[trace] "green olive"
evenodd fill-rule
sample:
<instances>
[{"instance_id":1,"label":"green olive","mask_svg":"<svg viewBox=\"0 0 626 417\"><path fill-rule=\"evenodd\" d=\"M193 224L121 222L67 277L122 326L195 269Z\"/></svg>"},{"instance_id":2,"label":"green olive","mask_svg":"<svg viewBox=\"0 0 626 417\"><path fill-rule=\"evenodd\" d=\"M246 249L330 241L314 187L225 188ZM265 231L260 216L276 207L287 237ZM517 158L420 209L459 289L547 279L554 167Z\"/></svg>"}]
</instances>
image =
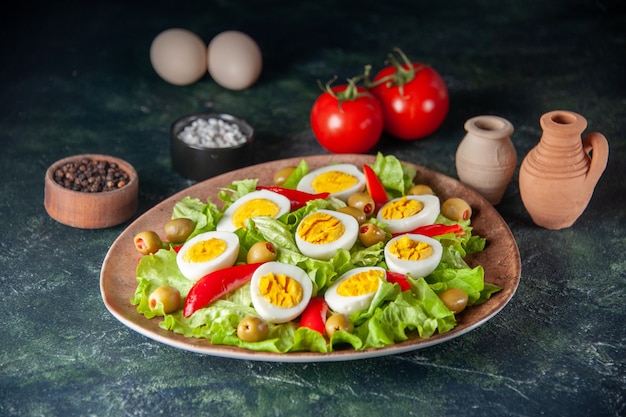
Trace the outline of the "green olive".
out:
<instances>
[{"instance_id":1,"label":"green olive","mask_svg":"<svg viewBox=\"0 0 626 417\"><path fill-rule=\"evenodd\" d=\"M423 184L417 184L412 187L411 187L407 193L409 195L433 195L435 194L431 187L427 185Z\"/></svg>"},{"instance_id":2,"label":"green olive","mask_svg":"<svg viewBox=\"0 0 626 417\"><path fill-rule=\"evenodd\" d=\"M333 314L326 320L325 325L326 334L330 338L336 331L340 330L352 333L354 329L353 324L349 318L346 314Z\"/></svg>"},{"instance_id":3,"label":"green olive","mask_svg":"<svg viewBox=\"0 0 626 417\"><path fill-rule=\"evenodd\" d=\"M367 218L367 217L363 210L353 207L347 206L345 207L340 208L336 211L341 212L350 215L356 219L359 225L360 225L366 222Z\"/></svg>"},{"instance_id":4,"label":"green olive","mask_svg":"<svg viewBox=\"0 0 626 417\"><path fill-rule=\"evenodd\" d=\"M451 288L439 294L439 298L440 298L448 309L454 313L457 314L464 310L468 303L468 294L462 290L458 288Z\"/></svg>"},{"instance_id":5,"label":"green olive","mask_svg":"<svg viewBox=\"0 0 626 417\"><path fill-rule=\"evenodd\" d=\"M282 186L293 172L296 168L295 166L289 166L281 169L276 172L273 178L274 184L278 186Z\"/></svg>"},{"instance_id":6,"label":"green olive","mask_svg":"<svg viewBox=\"0 0 626 417\"><path fill-rule=\"evenodd\" d=\"M151 311L157 308L158 303L162 303L164 313L170 313L177 310L180 306L181 302L181 295L179 291L175 288L171 286L166 285L156 288L149 296L148 301L148 305Z\"/></svg>"},{"instance_id":7,"label":"green olive","mask_svg":"<svg viewBox=\"0 0 626 417\"><path fill-rule=\"evenodd\" d=\"M257 342L265 340L267 338L269 331L268 323L258 317L252 316L248 316L241 320L237 328L237 334L238 338L245 342Z\"/></svg>"},{"instance_id":8,"label":"green olive","mask_svg":"<svg viewBox=\"0 0 626 417\"><path fill-rule=\"evenodd\" d=\"M445 201L444 202L441 207L441 213L446 217L452 220L467 220L471 218L472 212L471 206L464 200L460 198L454 197L455 198L450 198Z\"/></svg>"},{"instance_id":9,"label":"green olive","mask_svg":"<svg viewBox=\"0 0 626 417\"><path fill-rule=\"evenodd\" d=\"M164 229L167 238L169 242L176 243L181 243L187 240L190 234L194 231L195 227L195 223L191 219L185 218L177 218L169 221L165 224Z\"/></svg>"},{"instance_id":10,"label":"green olive","mask_svg":"<svg viewBox=\"0 0 626 417\"><path fill-rule=\"evenodd\" d=\"M275 246L271 242L263 241L259 241L252 245L249 250L247 254L247 263L250 264L264 262L268 262L276 260L277 254Z\"/></svg>"},{"instance_id":11,"label":"green olive","mask_svg":"<svg viewBox=\"0 0 626 417\"><path fill-rule=\"evenodd\" d=\"M361 210L365 213L367 217L372 217L375 213L375 203L371 196L366 192L358 192L349 196L346 204L350 207L356 208Z\"/></svg>"},{"instance_id":12,"label":"green olive","mask_svg":"<svg viewBox=\"0 0 626 417\"><path fill-rule=\"evenodd\" d=\"M386 238L386 234L384 230L378 226L372 223L367 223L360 226L359 230L358 237L360 241L364 246L369 247L374 245L385 240Z\"/></svg>"},{"instance_id":13,"label":"green olive","mask_svg":"<svg viewBox=\"0 0 626 417\"><path fill-rule=\"evenodd\" d=\"M145 255L156 253L160 249L162 248L162 242L159 236L156 232L152 231L145 231L137 234L134 238L134 243L137 250L141 253Z\"/></svg>"}]
</instances>

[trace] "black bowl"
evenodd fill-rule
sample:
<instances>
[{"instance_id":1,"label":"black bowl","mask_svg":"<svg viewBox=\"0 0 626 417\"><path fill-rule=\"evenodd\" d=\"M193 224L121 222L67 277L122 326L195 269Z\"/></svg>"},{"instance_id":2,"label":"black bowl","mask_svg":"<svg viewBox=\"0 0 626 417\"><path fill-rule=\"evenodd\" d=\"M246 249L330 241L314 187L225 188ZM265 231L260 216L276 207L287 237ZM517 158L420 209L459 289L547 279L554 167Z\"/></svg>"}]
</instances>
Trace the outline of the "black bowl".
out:
<instances>
[{"instance_id":1,"label":"black bowl","mask_svg":"<svg viewBox=\"0 0 626 417\"><path fill-rule=\"evenodd\" d=\"M174 169L183 176L189 179L200 181L216 176L220 174L250 165L253 157L254 130L246 121L234 115L219 113L196 113L179 118L172 124L170 146L171 158ZM198 119L220 119L228 123L236 124L247 139L244 143L227 147L210 147L186 143L178 136L184 129Z\"/></svg>"}]
</instances>

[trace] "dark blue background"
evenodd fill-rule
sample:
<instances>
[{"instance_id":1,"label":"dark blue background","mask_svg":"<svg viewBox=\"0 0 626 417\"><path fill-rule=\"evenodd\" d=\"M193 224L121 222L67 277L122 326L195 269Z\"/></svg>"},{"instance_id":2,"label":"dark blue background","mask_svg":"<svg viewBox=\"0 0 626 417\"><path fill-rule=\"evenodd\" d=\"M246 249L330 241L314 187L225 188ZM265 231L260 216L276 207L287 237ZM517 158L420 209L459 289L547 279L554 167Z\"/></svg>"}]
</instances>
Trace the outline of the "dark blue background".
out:
<instances>
[{"instance_id":1,"label":"dark blue background","mask_svg":"<svg viewBox=\"0 0 626 417\"><path fill-rule=\"evenodd\" d=\"M473 1L253 2L226 0L174 2L84 2L11 5L2 9L0 84L0 234L0 416L149 416L160 415L289 416L298 415L341 416L620 416L626 413L626 374L624 334L626 292L625 227L626 43L624 1ZM257 130L256 162L324 153L309 129L309 110L320 92L316 81L359 74L366 63L381 69L387 53L399 45L412 59L433 65L449 84L451 109L442 127L428 139L406 143L384 136L376 149L455 177L454 154L467 119L480 114L496 114L512 121L519 162L540 139L540 115L555 109L574 110L587 118L590 130L606 134L611 150L609 164L587 209L572 228L555 232L535 227L520 200L516 174L497 209L511 227L522 256L522 278L517 294L502 312L479 329L447 343L402 355L343 363L285 364L230 360L189 353L156 343L124 327L108 313L99 294L99 270L106 251L126 225L103 230L77 230L52 221L43 208L43 177L50 163L77 153L103 153L119 156L133 164L140 175L140 214L168 196L193 184L172 170L168 147L170 123L183 114L209 109L243 115ZM238 92L224 90L207 76L192 86L175 87L160 80L151 67L148 53L151 41L159 32L172 27L190 28L207 42L222 30L239 29L255 37L264 54L263 75L251 89Z\"/></svg>"}]
</instances>

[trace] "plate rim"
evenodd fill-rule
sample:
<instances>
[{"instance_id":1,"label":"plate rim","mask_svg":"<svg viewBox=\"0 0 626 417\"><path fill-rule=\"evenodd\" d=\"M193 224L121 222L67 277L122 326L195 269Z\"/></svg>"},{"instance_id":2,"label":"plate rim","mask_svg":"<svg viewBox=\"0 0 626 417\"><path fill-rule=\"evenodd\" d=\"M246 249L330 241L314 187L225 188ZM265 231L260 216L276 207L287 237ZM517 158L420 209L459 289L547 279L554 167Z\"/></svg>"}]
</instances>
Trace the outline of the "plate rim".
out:
<instances>
[{"instance_id":1,"label":"plate rim","mask_svg":"<svg viewBox=\"0 0 626 417\"><path fill-rule=\"evenodd\" d=\"M436 334L428 338L413 338L388 346L363 350L337 350L329 353L307 352L278 353L253 351L233 346L211 344L209 339L189 338L164 329L151 329L134 319L145 320L147 325L160 317L148 319L136 311L136 307L129 303L132 294L128 294L126 306L120 306L112 297L108 288L111 283L109 273L115 263L113 258L129 232L156 212L162 211L186 196L196 197L193 192L214 184L219 189L220 180L236 176L240 172L254 171L279 164L296 164L303 159L314 169L318 166L346 160L358 160L362 163L372 163L377 156L361 154L324 154L293 157L264 162L237 169L196 183L169 196L146 211L127 226L116 238L108 250L100 271L100 290L102 299L108 311L119 321L131 330L160 343L179 349L200 354L233 359L274 362L306 363L359 360L405 353L429 347L446 342L466 334L481 326L498 314L511 300L515 294L519 285L521 274L521 260L517 243L508 225L495 208L477 192L456 179L424 166L398 159L404 163L412 165L420 172L447 182L452 181L455 185L471 195L473 200L479 201L481 209L487 207L491 216L495 215L500 223L499 233L510 243L513 250L511 285L494 295L477 309L488 303L492 304L497 303L490 313L462 328L456 327L450 331L442 334ZM230 185L231 180L220 186ZM133 281L137 277L133 273Z\"/></svg>"}]
</instances>

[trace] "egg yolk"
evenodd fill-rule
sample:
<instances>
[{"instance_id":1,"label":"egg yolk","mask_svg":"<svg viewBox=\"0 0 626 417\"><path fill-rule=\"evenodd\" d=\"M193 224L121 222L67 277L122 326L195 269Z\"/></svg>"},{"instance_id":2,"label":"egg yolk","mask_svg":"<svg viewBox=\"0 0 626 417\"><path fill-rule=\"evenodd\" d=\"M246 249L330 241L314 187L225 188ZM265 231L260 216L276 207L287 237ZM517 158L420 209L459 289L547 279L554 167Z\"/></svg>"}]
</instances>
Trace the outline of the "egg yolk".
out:
<instances>
[{"instance_id":1,"label":"egg yolk","mask_svg":"<svg viewBox=\"0 0 626 417\"><path fill-rule=\"evenodd\" d=\"M383 276L383 272L376 270L370 270L368 271L364 271L353 275L341 283L337 288L337 294L345 297L365 295L377 291L380 281Z\"/></svg>"},{"instance_id":2,"label":"egg yolk","mask_svg":"<svg viewBox=\"0 0 626 417\"><path fill-rule=\"evenodd\" d=\"M259 286L260 294L270 303L275 306L283 308L291 308L299 304L303 298L303 289L300 283L296 280L284 274L278 274L270 273L261 277L259 281Z\"/></svg>"},{"instance_id":3,"label":"egg yolk","mask_svg":"<svg viewBox=\"0 0 626 417\"><path fill-rule=\"evenodd\" d=\"M384 219L395 220L407 218L417 214L424 208L424 204L420 201L412 199L407 199L405 196L400 199L386 204L381 210L381 214Z\"/></svg>"},{"instance_id":4,"label":"egg yolk","mask_svg":"<svg viewBox=\"0 0 626 417\"><path fill-rule=\"evenodd\" d=\"M312 181L311 186L316 193L328 192L329 193L337 193L352 187L358 183L358 179L354 176L340 171L328 171L316 176Z\"/></svg>"},{"instance_id":5,"label":"egg yolk","mask_svg":"<svg viewBox=\"0 0 626 417\"><path fill-rule=\"evenodd\" d=\"M269 216L274 218L280 213L280 207L272 201L267 199L252 199L240 205L233 214L232 219L233 225L237 228L242 228L248 218L260 216Z\"/></svg>"},{"instance_id":6,"label":"egg yolk","mask_svg":"<svg viewBox=\"0 0 626 417\"><path fill-rule=\"evenodd\" d=\"M345 234L345 226L338 218L326 213L315 213L305 218L301 223L298 230L299 236L305 241L314 244L327 244L335 241Z\"/></svg>"},{"instance_id":7,"label":"egg yolk","mask_svg":"<svg viewBox=\"0 0 626 417\"><path fill-rule=\"evenodd\" d=\"M194 244L183 254L183 260L189 263L199 263L206 262L215 258L224 253L227 248L227 244L224 240L216 238L213 238L201 241Z\"/></svg>"},{"instance_id":8,"label":"egg yolk","mask_svg":"<svg viewBox=\"0 0 626 417\"><path fill-rule=\"evenodd\" d=\"M407 236L404 236L390 243L389 252L401 260L416 261L425 259L433 255L434 251L432 247L427 243L411 239Z\"/></svg>"}]
</instances>

